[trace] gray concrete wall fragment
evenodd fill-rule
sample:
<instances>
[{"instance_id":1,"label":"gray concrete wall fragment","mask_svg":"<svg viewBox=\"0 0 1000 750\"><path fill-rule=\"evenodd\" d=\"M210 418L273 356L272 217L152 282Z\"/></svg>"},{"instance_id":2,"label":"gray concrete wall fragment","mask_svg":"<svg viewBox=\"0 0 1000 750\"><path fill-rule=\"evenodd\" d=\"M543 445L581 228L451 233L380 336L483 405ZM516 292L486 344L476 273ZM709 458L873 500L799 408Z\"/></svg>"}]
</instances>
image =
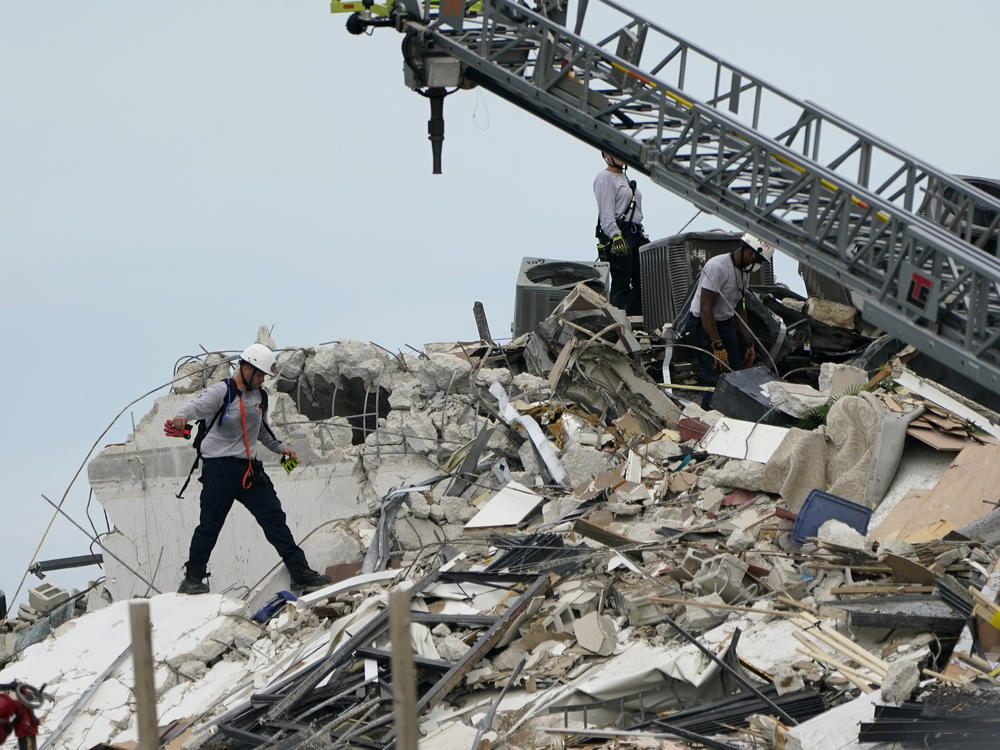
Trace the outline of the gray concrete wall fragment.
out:
<instances>
[{"instance_id":1,"label":"gray concrete wall fragment","mask_svg":"<svg viewBox=\"0 0 1000 750\"><path fill-rule=\"evenodd\" d=\"M765 468L765 464L753 461L731 459L719 468L708 468L701 475L717 486L723 487L744 489L755 492L760 491L762 487Z\"/></svg>"},{"instance_id":2,"label":"gray concrete wall fragment","mask_svg":"<svg viewBox=\"0 0 1000 750\"><path fill-rule=\"evenodd\" d=\"M577 445L562 452L560 460L567 473L569 483L573 486L592 480L598 473L611 469L612 461L608 454L594 448L582 445Z\"/></svg>"}]
</instances>

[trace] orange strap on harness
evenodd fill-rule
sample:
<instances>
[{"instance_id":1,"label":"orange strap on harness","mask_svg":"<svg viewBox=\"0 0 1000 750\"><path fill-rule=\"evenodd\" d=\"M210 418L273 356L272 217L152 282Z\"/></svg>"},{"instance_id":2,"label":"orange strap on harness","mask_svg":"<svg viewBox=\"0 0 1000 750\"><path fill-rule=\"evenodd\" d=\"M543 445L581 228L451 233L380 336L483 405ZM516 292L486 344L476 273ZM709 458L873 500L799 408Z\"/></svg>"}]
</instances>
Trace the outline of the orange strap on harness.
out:
<instances>
[{"instance_id":1,"label":"orange strap on harness","mask_svg":"<svg viewBox=\"0 0 1000 750\"><path fill-rule=\"evenodd\" d=\"M239 396L241 418L244 441L248 458L248 468L242 479L242 485L243 489L249 489L253 483L253 472L251 455L247 432L245 417L245 409L241 392Z\"/></svg>"}]
</instances>

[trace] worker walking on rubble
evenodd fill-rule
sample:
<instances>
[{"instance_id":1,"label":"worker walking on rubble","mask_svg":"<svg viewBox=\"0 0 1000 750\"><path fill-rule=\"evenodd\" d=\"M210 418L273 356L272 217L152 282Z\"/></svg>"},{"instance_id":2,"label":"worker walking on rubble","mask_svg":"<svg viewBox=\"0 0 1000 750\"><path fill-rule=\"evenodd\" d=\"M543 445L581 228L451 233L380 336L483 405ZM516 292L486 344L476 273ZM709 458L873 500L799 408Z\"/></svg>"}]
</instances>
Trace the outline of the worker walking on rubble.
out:
<instances>
[{"instance_id":1,"label":"worker walking on rubble","mask_svg":"<svg viewBox=\"0 0 1000 750\"><path fill-rule=\"evenodd\" d=\"M629 180L626 175L627 165L609 153L601 151L606 167L594 178L593 187L598 206L598 220L595 232L598 242L598 259L610 263L611 283L609 299L612 304L624 310L631 316L642 315L642 309L639 247L649 242L643 226L642 197L634 180Z\"/></svg>"},{"instance_id":2,"label":"worker walking on rubble","mask_svg":"<svg viewBox=\"0 0 1000 750\"><path fill-rule=\"evenodd\" d=\"M702 268L690 308L696 326L697 346L702 349L699 356L702 384L715 387L721 373L752 366L756 360L756 351L746 315L745 297L751 274L759 264L771 261L774 250L770 244L748 232L741 236L738 248L728 253L710 258ZM713 393L706 391L702 397L702 408L708 408Z\"/></svg>"},{"instance_id":3,"label":"worker walking on rubble","mask_svg":"<svg viewBox=\"0 0 1000 750\"><path fill-rule=\"evenodd\" d=\"M256 456L258 442L276 454L297 461L296 452L288 445L278 440L266 423L266 394L261 390L265 377L275 374L276 355L263 344L253 344L241 353L236 372L232 378L209 386L181 409L164 427L168 435L184 434L188 422L195 420L211 420L198 449L204 463L200 480L203 486L200 498L200 520L192 538L183 581L178 589L179 593L200 594L209 592L207 564L234 501L238 501L249 510L263 531L266 539L278 552L290 573L292 589L300 590L313 589L331 583L330 578L310 568L302 549L295 543L272 483Z\"/></svg>"}]
</instances>

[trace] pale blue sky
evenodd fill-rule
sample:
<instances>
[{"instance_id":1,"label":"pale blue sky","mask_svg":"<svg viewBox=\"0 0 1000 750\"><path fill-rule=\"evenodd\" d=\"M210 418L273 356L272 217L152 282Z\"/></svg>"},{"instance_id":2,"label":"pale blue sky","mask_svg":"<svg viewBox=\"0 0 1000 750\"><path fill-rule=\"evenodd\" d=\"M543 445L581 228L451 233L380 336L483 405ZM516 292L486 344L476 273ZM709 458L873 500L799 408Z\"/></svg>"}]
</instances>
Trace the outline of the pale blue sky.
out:
<instances>
[{"instance_id":1,"label":"pale blue sky","mask_svg":"<svg viewBox=\"0 0 1000 750\"><path fill-rule=\"evenodd\" d=\"M175 360L200 349L237 349L251 342L260 323L272 325L279 346L307 345L342 338L374 341L391 349L433 341L476 338L471 303L482 300L495 336L508 334L521 256L592 259L594 212L591 179L602 164L591 148L484 92L461 92L445 100L444 175L431 176L426 101L403 87L398 33L384 29L371 38L350 36L324 3L217 0L144 3L108 0L86 3L2 0L0 8L0 251L3 260L8 349L0 377L7 403L3 446L5 537L0 559L0 587L11 597L52 513L39 494L58 500L93 441L125 403L169 379ZM796 96L814 101L925 160L956 173L1000 177L1000 154L992 134L998 120L993 77L1000 6L992 3L843 0L838 3L622 0L652 19ZM690 205L640 178L651 236L673 235L695 214ZM87 553L87 539L60 518L39 559ZM80 520L87 497L84 473L65 506ZM121 441L130 430L128 412L105 442ZM52 579L77 586L96 570ZM690 229L723 226L703 216ZM131 410L137 421L149 408L148 400ZM792 281L789 263L778 274Z\"/></svg>"}]
</instances>

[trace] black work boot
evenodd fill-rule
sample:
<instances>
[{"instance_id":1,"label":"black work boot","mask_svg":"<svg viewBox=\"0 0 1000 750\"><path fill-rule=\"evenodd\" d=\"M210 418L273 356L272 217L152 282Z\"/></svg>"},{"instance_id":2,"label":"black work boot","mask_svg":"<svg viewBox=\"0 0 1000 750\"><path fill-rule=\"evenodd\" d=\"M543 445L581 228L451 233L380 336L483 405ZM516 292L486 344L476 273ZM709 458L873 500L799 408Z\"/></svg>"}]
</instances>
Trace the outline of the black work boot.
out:
<instances>
[{"instance_id":1,"label":"black work boot","mask_svg":"<svg viewBox=\"0 0 1000 750\"><path fill-rule=\"evenodd\" d=\"M178 593L195 595L209 593L209 585L205 580L209 575L204 569L196 570L185 564L185 576L178 589Z\"/></svg>"},{"instance_id":2,"label":"black work boot","mask_svg":"<svg viewBox=\"0 0 1000 750\"><path fill-rule=\"evenodd\" d=\"M291 587L293 592L301 594L311 592L330 584L332 582L329 576L320 573L310 568L305 561L287 565L291 578Z\"/></svg>"}]
</instances>

